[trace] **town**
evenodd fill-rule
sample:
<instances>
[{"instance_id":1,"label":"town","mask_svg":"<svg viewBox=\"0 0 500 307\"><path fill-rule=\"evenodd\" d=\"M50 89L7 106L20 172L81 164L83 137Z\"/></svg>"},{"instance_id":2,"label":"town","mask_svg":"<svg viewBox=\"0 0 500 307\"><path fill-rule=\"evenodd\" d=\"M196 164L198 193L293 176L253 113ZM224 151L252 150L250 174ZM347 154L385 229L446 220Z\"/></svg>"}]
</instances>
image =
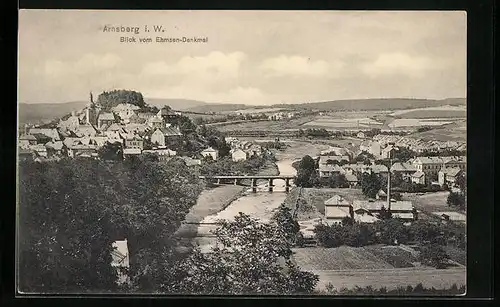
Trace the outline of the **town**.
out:
<instances>
[{"instance_id":1,"label":"town","mask_svg":"<svg viewBox=\"0 0 500 307\"><path fill-rule=\"evenodd\" d=\"M462 296L483 285L466 281L470 263L486 272L489 266L467 254L470 226L468 183L473 173L467 162L472 145L468 144L469 105L487 110L484 99L468 97L467 14L462 11L257 11L177 10L165 11L19 10L16 226L16 289L19 295L80 295L231 296L371 297ZM488 174L482 184L471 189L486 197ZM471 161L486 168L490 160Z\"/></svg>"},{"instance_id":2,"label":"town","mask_svg":"<svg viewBox=\"0 0 500 307\"><path fill-rule=\"evenodd\" d=\"M320 288L327 289L341 280L339 288L351 288L362 285L392 287L401 286L376 274L380 268L406 275L412 286L423 284L433 288L463 284L465 276L465 183L466 169L465 142L414 139L411 132L391 131L374 128L334 130L296 129L293 135L263 139L220 132L217 128L248 123L257 127L266 121L288 123L312 116L325 116L316 111L270 112L240 113L209 123L197 125L186 115L167 106L159 108L146 105L138 92L120 90L102 93L96 102L91 92L88 104L82 109L42 125L25 125L20 129L18 159L35 163L55 163L69 159L83 159L109 161L132 161L148 159L165 165L180 160L198 176L204 187L175 234L177 250L190 250L196 245L205 253L213 247L215 230L219 219L230 220L242 213L262 221L269 221L269 212L288 211L298 228L293 236L294 260L299 267L318 275ZM112 266L130 269L128 238L121 235L114 243ZM439 284L428 283L433 273L432 267L440 269L442 279ZM121 273L119 284L130 284L130 275ZM126 103L125 96L140 100ZM345 270L350 270L351 277L345 275ZM198 216L197 210L206 211Z\"/></svg>"}]
</instances>

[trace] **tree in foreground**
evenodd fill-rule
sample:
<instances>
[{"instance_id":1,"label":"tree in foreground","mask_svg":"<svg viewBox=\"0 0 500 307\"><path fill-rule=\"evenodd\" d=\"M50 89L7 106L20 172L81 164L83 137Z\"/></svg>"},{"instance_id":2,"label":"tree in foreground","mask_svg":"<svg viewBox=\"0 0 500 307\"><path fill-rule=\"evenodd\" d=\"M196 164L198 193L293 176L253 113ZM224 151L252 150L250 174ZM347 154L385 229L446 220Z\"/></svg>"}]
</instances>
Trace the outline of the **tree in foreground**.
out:
<instances>
[{"instance_id":1,"label":"tree in foreground","mask_svg":"<svg viewBox=\"0 0 500 307\"><path fill-rule=\"evenodd\" d=\"M111 247L113 240L113 227L110 213L107 209L117 202L116 194L109 192L108 180L112 180L112 175L103 167L102 162L91 159L73 159L46 163L27 162L19 164L19 261L19 290L23 292L67 293L72 292L116 291L116 272L111 266Z\"/></svg>"},{"instance_id":2,"label":"tree in foreground","mask_svg":"<svg viewBox=\"0 0 500 307\"><path fill-rule=\"evenodd\" d=\"M297 221L293 217L290 208L286 207L283 202L278 208L278 209L272 218L272 222L273 220L279 228L280 227L285 234L288 242L294 243L300 230L300 226Z\"/></svg>"},{"instance_id":3,"label":"tree in foreground","mask_svg":"<svg viewBox=\"0 0 500 307\"><path fill-rule=\"evenodd\" d=\"M174 292L204 294L299 294L312 293L318 281L318 276L308 272L302 271L291 261L291 245L284 230L274 222L264 224L252 219L247 215L241 213L232 221L221 221L220 226L214 233L216 237L216 244L208 253L203 253L199 250L195 250L192 256L178 267L180 280Z\"/></svg>"}]
</instances>

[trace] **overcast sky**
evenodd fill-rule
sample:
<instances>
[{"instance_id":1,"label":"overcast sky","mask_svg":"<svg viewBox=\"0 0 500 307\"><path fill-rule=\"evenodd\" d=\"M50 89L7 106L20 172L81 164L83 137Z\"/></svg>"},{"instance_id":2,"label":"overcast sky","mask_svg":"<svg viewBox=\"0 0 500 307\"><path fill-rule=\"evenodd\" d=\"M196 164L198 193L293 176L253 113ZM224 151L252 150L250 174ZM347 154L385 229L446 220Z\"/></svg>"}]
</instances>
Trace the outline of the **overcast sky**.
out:
<instances>
[{"instance_id":1,"label":"overcast sky","mask_svg":"<svg viewBox=\"0 0 500 307\"><path fill-rule=\"evenodd\" d=\"M137 90L150 98L183 98L211 102L256 104L291 103L360 98L389 98L394 97L439 99L450 97L466 97L466 16L464 12L403 12L247 11L63 11L21 10L19 18L19 101L33 103L87 100L91 90L96 95L105 90L120 88ZM127 36L142 37L208 37L208 43L120 43L119 38L127 34L103 32L103 26L123 26L140 27L140 34ZM161 25L166 31L157 35L152 30L153 25ZM150 33L144 33L144 25L149 25Z\"/></svg>"}]
</instances>

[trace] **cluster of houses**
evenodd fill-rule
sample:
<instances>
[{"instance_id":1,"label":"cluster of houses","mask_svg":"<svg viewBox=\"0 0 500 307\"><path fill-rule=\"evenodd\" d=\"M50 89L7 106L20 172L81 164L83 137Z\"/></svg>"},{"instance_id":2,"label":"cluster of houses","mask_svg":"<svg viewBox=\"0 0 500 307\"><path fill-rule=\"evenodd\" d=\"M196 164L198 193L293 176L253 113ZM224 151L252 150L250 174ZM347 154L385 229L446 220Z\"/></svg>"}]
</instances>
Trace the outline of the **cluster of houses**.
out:
<instances>
[{"instance_id":1,"label":"cluster of houses","mask_svg":"<svg viewBox=\"0 0 500 307\"><path fill-rule=\"evenodd\" d=\"M261 156L265 154L265 149L260 145L252 142L239 140L238 138L232 137L226 137L225 140L227 144L231 147L230 153L233 161L237 162L240 161L244 161L254 156Z\"/></svg>"},{"instance_id":2,"label":"cluster of houses","mask_svg":"<svg viewBox=\"0 0 500 307\"><path fill-rule=\"evenodd\" d=\"M390 170L392 174L400 174L403 180L414 183L419 184L433 183L442 186L446 184L451 187L456 185L457 178L466 172L466 156L447 156L445 157L416 157L404 162L394 162ZM380 164L376 164L374 159L368 166L362 162L354 163L350 163L356 154L346 148L336 147L332 147L321 152L321 156L317 157L319 176L322 178L330 177L335 174L341 174L345 175L350 187L355 187L358 183L358 177L363 173L371 174L373 173L384 176L388 174L389 170L387 166ZM388 156L393 148L390 144ZM363 152L371 149L367 149L362 147Z\"/></svg>"},{"instance_id":3,"label":"cluster of houses","mask_svg":"<svg viewBox=\"0 0 500 307\"><path fill-rule=\"evenodd\" d=\"M34 158L38 160L57 159L63 156L73 157L97 157L99 149L108 143L119 143L123 147L123 156L138 155L148 152L157 155L161 160L176 155L175 151L168 149L166 145L171 140L178 140L182 135L179 129L168 122L181 114L172 111L168 108L163 108L156 113L141 112L137 106L130 104L120 104L109 111L104 111L101 105L92 101L83 109L78 112L72 112L70 116L64 117L60 120L56 127L46 128L25 126L23 134L18 137L19 158Z\"/></svg>"},{"instance_id":4,"label":"cluster of houses","mask_svg":"<svg viewBox=\"0 0 500 307\"><path fill-rule=\"evenodd\" d=\"M325 219L327 224L332 225L333 224L342 225L342 220L346 218L350 218L355 221L361 223L373 223L379 220L378 215L382 212L383 208L388 209L388 204L387 199L384 199L383 196L376 200L358 200L350 201L339 195L334 195L333 197L325 201ZM393 218L398 218L404 221L409 222L416 220L419 217L417 211L410 201L400 201L390 200L390 210Z\"/></svg>"},{"instance_id":5,"label":"cluster of houses","mask_svg":"<svg viewBox=\"0 0 500 307\"><path fill-rule=\"evenodd\" d=\"M298 113L294 112L278 112L276 113L275 113L268 115L268 119L272 121L278 121L286 119L291 119L296 117Z\"/></svg>"},{"instance_id":6,"label":"cluster of houses","mask_svg":"<svg viewBox=\"0 0 500 307\"><path fill-rule=\"evenodd\" d=\"M384 147L389 144L393 144L394 146L407 148L419 153L423 152L425 150L435 151L444 150L449 150L466 151L466 143L457 141L447 141L429 140L427 141L420 139L403 136L389 135L378 134L373 137L373 141L377 142L380 146Z\"/></svg>"}]
</instances>

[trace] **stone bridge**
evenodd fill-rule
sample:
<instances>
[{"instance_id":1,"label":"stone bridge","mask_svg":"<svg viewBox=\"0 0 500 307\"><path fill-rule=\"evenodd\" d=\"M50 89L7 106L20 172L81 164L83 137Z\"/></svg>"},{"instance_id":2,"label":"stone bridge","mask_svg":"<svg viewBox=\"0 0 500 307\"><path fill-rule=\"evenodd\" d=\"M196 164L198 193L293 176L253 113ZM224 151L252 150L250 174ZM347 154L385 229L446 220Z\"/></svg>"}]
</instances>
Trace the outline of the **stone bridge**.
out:
<instances>
[{"instance_id":1,"label":"stone bridge","mask_svg":"<svg viewBox=\"0 0 500 307\"><path fill-rule=\"evenodd\" d=\"M290 180L294 179L294 176L278 175L223 175L221 176L200 176L199 178L204 180L218 184L227 184L242 185L241 182L243 180L251 180L252 192L257 192L257 180L268 180L268 188L269 192L273 192L273 186L274 188L273 180L285 180L285 188L286 192L289 192L291 187Z\"/></svg>"}]
</instances>

